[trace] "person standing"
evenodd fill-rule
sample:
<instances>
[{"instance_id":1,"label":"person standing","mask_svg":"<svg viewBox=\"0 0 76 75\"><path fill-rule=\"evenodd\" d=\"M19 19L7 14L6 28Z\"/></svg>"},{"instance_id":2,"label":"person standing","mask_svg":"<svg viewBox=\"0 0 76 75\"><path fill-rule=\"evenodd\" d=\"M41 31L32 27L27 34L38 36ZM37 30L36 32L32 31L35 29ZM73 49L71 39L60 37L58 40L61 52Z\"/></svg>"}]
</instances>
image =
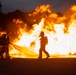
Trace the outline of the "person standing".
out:
<instances>
[{"instance_id":1,"label":"person standing","mask_svg":"<svg viewBox=\"0 0 76 75\"><path fill-rule=\"evenodd\" d=\"M4 58L5 48L6 36L6 34L2 34L0 38L0 47L1 45L0 52L0 56L2 60Z\"/></svg>"},{"instance_id":2,"label":"person standing","mask_svg":"<svg viewBox=\"0 0 76 75\"><path fill-rule=\"evenodd\" d=\"M10 58L9 54L9 50L10 38L8 33L6 36L6 58Z\"/></svg>"},{"instance_id":3,"label":"person standing","mask_svg":"<svg viewBox=\"0 0 76 75\"><path fill-rule=\"evenodd\" d=\"M40 37L41 37L40 40L40 44L39 57L37 58L42 59L42 52L43 52L48 56L45 58L49 58L50 56L48 52L47 52L45 48L47 43L48 43L48 40L46 36L44 36L44 32L42 31L41 30Z\"/></svg>"}]
</instances>

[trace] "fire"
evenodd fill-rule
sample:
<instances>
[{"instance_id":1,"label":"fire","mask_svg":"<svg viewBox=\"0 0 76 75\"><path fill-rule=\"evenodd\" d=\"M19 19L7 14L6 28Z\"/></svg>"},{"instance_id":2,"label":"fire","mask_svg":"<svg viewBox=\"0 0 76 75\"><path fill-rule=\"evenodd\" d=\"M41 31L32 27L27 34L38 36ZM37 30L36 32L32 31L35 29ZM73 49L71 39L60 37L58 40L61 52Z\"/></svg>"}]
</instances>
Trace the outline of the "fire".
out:
<instances>
[{"instance_id":1,"label":"fire","mask_svg":"<svg viewBox=\"0 0 76 75\"><path fill-rule=\"evenodd\" d=\"M76 5L72 6L70 10L75 11L76 13L76 6L74 6Z\"/></svg>"},{"instance_id":2,"label":"fire","mask_svg":"<svg viewBox=\"0 0 76 75\"><path fill-rule=\"evenodd\" d=\"M60 16L56 13L53 13L50 7L50 5L43 5L41 6L36 8L34 12L29 14L30 18L32 16L36 16L40 14L40 19L42 20L38 23L36 23L32 25L32 30L31 28L28 32L27 30L25 32L24 28L19 28L18 32L19 31L20 32L18 36L19 37L15 39L12 43L12 45L10 45L9 50L10 48L10 52L9 52L11 57L18 57L33 58L37 58L39 53L40 45L40 40L39 42L40 37L39 36L41 31L44 31L46 37L47 35L48 39L48 44L46 45L46 49L49 53L51 57L54 56L54 57L63 56L71 56L71 55L73 56L76 52L76 6L72 6L68 12L62 16ZM28 26L27 24L25 28L27 29L27 26ZM45 54L43 54L43 57L45 57ZM36 21L36 20L37 19L33 20ZM69 11L69 15L68 13Z\"/></svg>"}]
</instances>

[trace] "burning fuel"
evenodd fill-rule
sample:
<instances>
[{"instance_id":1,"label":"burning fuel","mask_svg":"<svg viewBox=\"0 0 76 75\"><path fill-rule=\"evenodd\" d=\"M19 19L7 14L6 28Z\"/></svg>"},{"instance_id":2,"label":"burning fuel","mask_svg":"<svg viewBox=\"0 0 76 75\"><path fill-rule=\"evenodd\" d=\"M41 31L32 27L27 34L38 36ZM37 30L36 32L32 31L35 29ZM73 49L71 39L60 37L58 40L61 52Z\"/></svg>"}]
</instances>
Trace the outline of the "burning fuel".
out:
<instances>
[{"instance_id":1,"label":"burning fuel","mask_svg":"<svg viewBox=\"0 0 76 75\"><path fill-rule=\"evenodd\" d=\"M11 43L9 48L10 52L9 53L11 57L18 57L33 58L37 58L39 53L40 45L40 38L39 36L41 31L44 31L45 34L48 38L48 44L46 45L46 49L49 53L51 57L57 57L61 56L64 57L69 56L67 57L72 56L76 54L76 7L75 5L73 6L63 15L62 14L53 12L51 6L49 5L42 5L38 7L34 10L34 12L28 14L28 17L31 22L30 18L33 18L34 24L33 24L31 29L30 30L27 24L27 22L22 29L20 26L18 30L19 33L17 38L15 38L15 40ZM23 21L14 21L15 23L19 22L20 23ZM43 57L45 57L45 54L43 54Z\"/></svg>"}]
</instances>

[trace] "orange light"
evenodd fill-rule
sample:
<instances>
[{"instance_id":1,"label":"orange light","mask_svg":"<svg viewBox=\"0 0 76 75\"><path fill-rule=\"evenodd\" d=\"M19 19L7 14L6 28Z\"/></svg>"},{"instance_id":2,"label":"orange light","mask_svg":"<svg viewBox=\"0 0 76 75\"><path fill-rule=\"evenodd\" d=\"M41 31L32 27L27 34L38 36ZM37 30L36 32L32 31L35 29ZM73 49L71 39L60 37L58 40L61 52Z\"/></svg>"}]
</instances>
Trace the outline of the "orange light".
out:
<instances>
[{"instance_id":1,"label":"orange light","mask_svg":"<svg viewBox=\"0 0 76 75\"><path fill-rule=\"evenodd\" d=\"M72 54L72 57L76 52L76 14L75 16L76 12L76 6L74 6L70 9L73 11L75 11L75 13L71 14L69 15L71 15L69 19L68 17L63 15L64 16L60 17L55 13L52 13L51 9L50 11L50 5L43 5L41 6L36 8L34 12L28 15L34 15L39 14L39 11L43 16L43 14L47 17L42 17L40 22L36 24L33 24L32 27L32 29L28 31L30 32L23 30L25 29L20 28L19 30L20 34L19 33L18 38L16 38L13 42L12 46L10 46L10 56L14 57L18 57L33 58L37 58L39 53L40 43L39 39L40 39L39 35L41 31L44 31L45 34L48 38L48 44L46 45L46 49L50 54L51 58L52 57L67 56L66 57L70 55L68 54ZM64 29L66 29L66 32L69 32L67 33L65 33ZM66 23L68 19L68 23L66 25ZM45 57L45 54L43 54L43 57ZM48 14L48 15L45 13L46 11Z\"/></svg>"}]
</instances>

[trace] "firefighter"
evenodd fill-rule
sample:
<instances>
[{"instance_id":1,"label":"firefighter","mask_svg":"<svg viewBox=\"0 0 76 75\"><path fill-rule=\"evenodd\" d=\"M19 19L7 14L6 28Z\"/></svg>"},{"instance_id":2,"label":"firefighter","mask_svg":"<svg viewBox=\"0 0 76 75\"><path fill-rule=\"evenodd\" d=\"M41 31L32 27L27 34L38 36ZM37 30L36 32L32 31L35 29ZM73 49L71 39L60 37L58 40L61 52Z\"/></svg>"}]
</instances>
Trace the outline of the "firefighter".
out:
<instances>
[{"instance_id":1,"label":"firefighter","mask_svg":"<svg viewBox=\"0 0 76 75\"><path fill-rule=\"evenodd\" d=\"M1 58L10 58L9 53L9 43L10 45L9 39L9 35L7 34L3 34L1 38L0 39L1 46L0 55ZM5 57L4 55L5 52Z\"/></svg>"},{"instance_id":2,"label":"firefighter","mask_svg":"<svg viewBox=\"0 0 76 75\"><path fill-rule=\"evenodd\" d=\"M2 36L0 38L0 43L1 49L0 54L1 58L4 58L3 54L5 53L5 46L6 38L6 34L2 34Z\"/></svg>"},{"instance_id":3,"label":"firefighter","mask_svg":"<svg viewBox=\"0 0 76 75\"><path fill-rule=\"evenodd\" d=\"M48 43L48 41L47 37L44 36L44 32L42 31L41 30L40 37L41 37L40 40L40 44L39 57L37 57L41 59L42 57L42 52L43 52L48 56L45 58L49 58L50 56L48 52L47 52L45 48L47 43Z\"/></svg>"},{"instance_id":4,"label":"firefighter","mask_svg":"<svg viewBox=\"0 0 76 75\"><path fill-rule=\"evenodd\" d=\"M10 38L9 34L6 34L6 51L5 49L6 54L6 58L10 58L9 54L9 50Z\"/></svg>"}]
</instances>

